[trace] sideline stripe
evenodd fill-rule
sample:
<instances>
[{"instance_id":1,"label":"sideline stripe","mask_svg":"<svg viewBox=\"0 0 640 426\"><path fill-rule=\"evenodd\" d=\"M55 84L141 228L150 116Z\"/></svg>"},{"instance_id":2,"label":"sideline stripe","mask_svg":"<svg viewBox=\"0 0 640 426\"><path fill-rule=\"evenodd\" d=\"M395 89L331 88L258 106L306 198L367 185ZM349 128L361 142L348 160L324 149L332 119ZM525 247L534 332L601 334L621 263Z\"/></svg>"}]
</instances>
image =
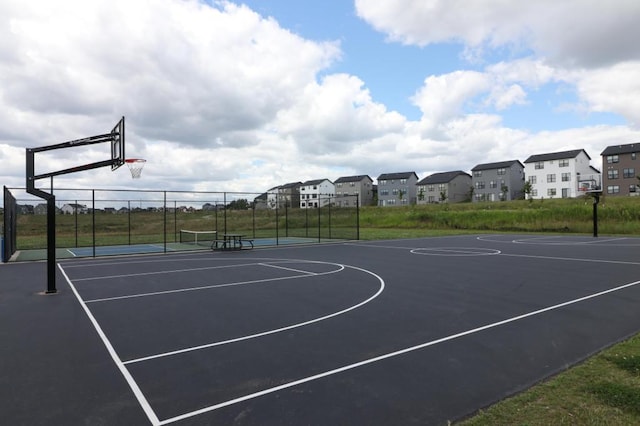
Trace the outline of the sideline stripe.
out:
<instances>
[{"instance_id":1,"label":"sideline stripe","mask_svg":"<svg viewBox=\"0 0 640 426\"><path fill-rule=\"evenodd\" d=\"M164 420L158 424L163 425L172 423L232 405L302 384L313 381L350 370L411 352L419 350L445 342L493 328L550 311L574 304L614 292L640 284L640 281L636 281L607 290L534 311L525 314L489 324L466 331L414 346L348 365L271 388L258 392L250 394L191 412Z\"/></svg>"},{"instance_id":2,"label":"sideline stripe","mask_svg":"<svg viewBox=\"0 0 640 426\"><path fill-rule=\"evenodd\" d=\"M512 254L502 253L499 255L504 256L530 258L551 260L566 261L573 261L591 263L610 263L614 264L635 265L640 265L640 262L621 261L609 260L596 259L582 258L574 258L556 257L550 256L530 255Z\"/></svg>"},{"instance_id":3,"label":"sideline stripe","mask_svg":"<svg viewBox=\"0 0 640 426\"><path fill-rule=\"evenodd\" d=\"M149 420L153 425L157 425L161 424L157 416L139 387L128 370L120 359L115 350L103 331L95 318L82 299L61 265L57 264L59 269L91 322L114 362L129 385L135 396Z\"/></svg>"}]
</instances>

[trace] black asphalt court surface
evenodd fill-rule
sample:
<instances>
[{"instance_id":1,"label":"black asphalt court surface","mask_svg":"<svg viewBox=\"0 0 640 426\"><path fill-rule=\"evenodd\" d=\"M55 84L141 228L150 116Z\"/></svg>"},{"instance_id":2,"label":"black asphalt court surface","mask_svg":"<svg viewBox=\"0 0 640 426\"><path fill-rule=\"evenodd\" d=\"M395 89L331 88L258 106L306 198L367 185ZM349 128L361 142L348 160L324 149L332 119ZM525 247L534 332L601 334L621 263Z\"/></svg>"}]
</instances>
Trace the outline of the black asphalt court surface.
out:
<instances>
[{"instance_id":1,"label":"black asphalt court surface","mask_svg":"<svg viewBox=\"0 0 640 426\"><path fill-rule=\"evenodd\" d=\"M448 424L529 387L640 331L640 238L557 236L477 235L260 249L237 252L204 252L64 260L57 263L57 294L46 295L46 262L0 264L0 409L3 425L229 425Z\"/></svg>"}]
</instances>

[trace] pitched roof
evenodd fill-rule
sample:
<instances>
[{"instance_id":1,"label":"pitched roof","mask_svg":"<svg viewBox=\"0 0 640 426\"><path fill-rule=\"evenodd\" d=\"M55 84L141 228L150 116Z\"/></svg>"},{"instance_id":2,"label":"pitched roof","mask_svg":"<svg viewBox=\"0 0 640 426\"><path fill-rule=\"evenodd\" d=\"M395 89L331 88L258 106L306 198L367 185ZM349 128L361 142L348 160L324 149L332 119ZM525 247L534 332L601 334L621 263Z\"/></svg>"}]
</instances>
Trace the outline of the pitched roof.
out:
<instances>
[{"instance_id":1,"label":"pitched roof","mask_svg":"<svg viewBox=\"0 0 640 426\"><path fill-rule=\"evenodd\" d=\"M328 179L324 178L323 179L319 179L306 181L300 185L302 186L317 185L325 181L329 181L330 183L332 182Z\"/></svg>"},{"instance_id":2,"label":"pitched roof","mask_svg":"<svg viewBox=\"0 0 640 426\"><path fill-rule=\"evenodd\" d=\"M416 184L418 185L433 184L437 184L448 183L461 174L470 178L471 176L467 173L459 170L457 171L451 171L447 172L435 173L424 178Z\"/></svg>"},{"instance_id":3,"label":"pitched roof","mask_svg":"<svg viewBox=\"0 0 640 426\"><path fill-rule=\"evenodd\" d=\"M634 143L632 144L618 145L614 145L606 147L604 151L600 155L607 156L605 155L623 154L636 152L640 152L640 143Z\"/></svg>"},{"instance_id":4,"label":"pitched roof","mask_svg":"<svg viewBox=\"0 0 640 426\"><path fill-rule=\"evenodd\" d=\"M351 176L341 177L336 180L335 179L335 183L356 182L362 181L363 179L367 178L371 181L373 180L367 175L358 175L356 176Z\"/></svg>"},{"instance_id":5,"label":"pitched roof","mask_svg":"<svg viewBox=\"0 0 640 426\"><path fill-rule=\"evenodd\" d=\"M577 157L580 153L584 152L584 153L590 161L591 159L584 149L579 149L575 150L565 151L559 152L533 155L523 162L526 163L546 161L573 158Z\"/></svg>"},{"instance_id":6,"label":"pitched roof","mask_svg":"<svg viewBox=\"0 0 640 426\"><path fill-rule=\"evenodd\" d=\"M286 189L293 188L297 187L301 185L301 182L292 182L290 183L289 183L279 186L278 189Z\"/></svg>"},{"instance_id":7,"label":"pitched roof","mask_svg":"<svg viewBox=\"0 0 640 426\"><path fill-rule=\"evenodd\" d=\"M378 180L393 179L406 179L412 177L410 176L415 176L417 180L417 174L414 172L399 172L397 173L388 173L382 174L378 176Z\"/></svg>"},{"instance_id":8,"label":"pitched roof","mask_svg":"<svg viewBox=\"0 0 640 426\"><path fill-rule=\"evenodd\" d=\"M511 160L509 161L497 162L491 163L479 164L474 167L471 171L491 170L493 169L508 168L517 163L524 168L524 165L518 160Z\"/></svg>"}]
</instances>

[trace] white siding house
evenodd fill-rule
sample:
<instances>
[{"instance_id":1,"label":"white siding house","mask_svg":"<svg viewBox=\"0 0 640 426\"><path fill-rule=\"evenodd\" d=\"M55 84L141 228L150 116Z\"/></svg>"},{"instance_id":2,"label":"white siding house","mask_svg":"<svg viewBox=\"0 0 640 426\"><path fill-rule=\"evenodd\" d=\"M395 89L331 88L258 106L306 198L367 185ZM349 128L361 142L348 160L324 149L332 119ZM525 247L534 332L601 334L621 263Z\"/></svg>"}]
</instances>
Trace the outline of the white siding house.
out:
<instances>
[{"instance_id":1,"label":"white siding house","mask_svg":"<svg viewBox=\"0 0 640 426\"><path fill-rule=\"evenodd\" d=\"M328 206L330 203L335 202L335 186L329 179L319 179L317 180L312 180L304 182L300 186L300 208L316 208Z\"/></svg>"},{"instance_id":2,"label":"white siding house","mask_svg":"<svg viewBox=\"0 0 640 426\"><path fill-rule=\"evenodd\" d=\"M579 195L577 188L581 175L592 175L594 171L590 164L591 159L584 149L567 151L535 155L530 156L524 163L526 180L531 184L531 192L530 197L535 199L550 198L573 198Z\"/></svg>"}]
</instances>

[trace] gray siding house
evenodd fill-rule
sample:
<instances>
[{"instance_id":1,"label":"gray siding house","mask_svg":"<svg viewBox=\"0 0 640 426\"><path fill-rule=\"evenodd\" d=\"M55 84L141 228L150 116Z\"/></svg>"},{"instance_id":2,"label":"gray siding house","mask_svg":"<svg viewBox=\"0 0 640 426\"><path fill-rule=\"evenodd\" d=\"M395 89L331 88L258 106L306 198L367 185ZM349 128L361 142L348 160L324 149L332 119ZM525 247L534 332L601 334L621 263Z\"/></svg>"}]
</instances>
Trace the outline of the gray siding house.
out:
<instances>
[{"instance_id":1,"label":"gray siding house","mask_svg":"<svg viewBox=\"0 0 640 426\"><path fill-rule=\"evenodd\" d=\"M609 146L601 153L602 159L602 189L606 195L615 196L636 196L640 193L637 186L640 182L637 177L640 173L640 143L634 143L632 144Z\"/></svg>"},{"instance_id":2,"label":"gray siding house","mask_svg":"<svg viewBox=\"0 0 640 426\"><path fill-rule=\"evenodd\" d=\"M378 183L378 206L392 206L416 204L416 184L418 180L418 175L414 172L401 172L399 173L388 173L379 175L377 179Z\"/></svg>"},{"instance_id":3,"label":"gray siding house","mask_svg":"<svg viewBox=\"0 0 640 426\"><path fill-rule=\"evenodd\" d=\"M476 165L472 170L472 183L474 190L472 202L487 201L509 201L523 198L523 190L525 181L524 166L519 160L512 160L510 161L496 162Z\"/></svg>"},{"instance_id":4,"label":"gray siding house","mask_svg":"<svg viewBox=\"0 0 640 426\"><path fill-rule=\"evenodd\" d=\"M352 207L356 205L356 197L352 197L354 195L358 195L357 202L359 206L364 206L372 205L373 201L373 180L367 175L358 175L354 176L340 177L334 182L336 194L336 202L337 206ZM345 198L350 195L351 197Z\"/></svg>"},{"instance_id":5,"label":"gray siding house","mask_svg":"<svg viewBox=\"0 0 640 426\"><path fill-rule=\"evenodd\" d=\"M435 173L424 178L416 184L418 204L439 203L443 202L454 203L468 201L471 185L471 176L467 173L458 170L458 171Z\"/></svg>"},{"instance_id":6,"label":"gray siding house","mask_svg":"<svg viewBox=\"0 0 640 426\"><path fill-rule=\"evenodd\" d=\"M277 187L277 201L280 208L288 207L299 208L300 206L300 186L303 184L300 182L291 182Z\"/></svg>"}]
</instances>

